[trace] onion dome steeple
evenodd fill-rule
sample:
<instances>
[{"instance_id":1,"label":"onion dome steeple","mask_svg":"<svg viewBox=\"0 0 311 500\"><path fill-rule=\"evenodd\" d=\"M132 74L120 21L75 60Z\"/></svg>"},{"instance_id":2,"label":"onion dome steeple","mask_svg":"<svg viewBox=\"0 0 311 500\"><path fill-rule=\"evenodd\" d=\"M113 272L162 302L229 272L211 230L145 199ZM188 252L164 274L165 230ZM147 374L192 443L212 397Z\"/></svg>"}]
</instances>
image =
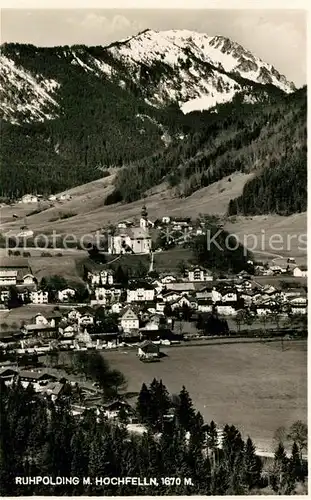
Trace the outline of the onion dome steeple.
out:
<instances>
[{"instance_id":1,"label":"onion dome steeple","mask_svg":"<svg viewBox=\"0 0 311 500\"><path fill-rule=\"evenodd\" d=\"M143 205L141 212L141 217L146 218L148 217L148 213L145 205Z\"/></svg>"}]
</instances>

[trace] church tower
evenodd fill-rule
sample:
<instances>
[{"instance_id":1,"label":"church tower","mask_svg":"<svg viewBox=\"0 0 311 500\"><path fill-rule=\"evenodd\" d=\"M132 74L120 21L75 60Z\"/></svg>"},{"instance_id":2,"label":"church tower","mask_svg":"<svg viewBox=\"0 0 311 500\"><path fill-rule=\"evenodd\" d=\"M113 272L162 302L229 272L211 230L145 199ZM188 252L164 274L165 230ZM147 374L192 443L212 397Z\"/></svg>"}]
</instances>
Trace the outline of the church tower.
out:
<instances>
[{"instance_id":1,"label":"church tower","mask_svg":"<svg viewBox=\"0 0 311 500\"><path fill-rule=\"evenodd\" d=\"M148 229L148 214L145 204L142 208L141 214L140 225L141 228L147 231Z\"/></svg>"}]
</instances>

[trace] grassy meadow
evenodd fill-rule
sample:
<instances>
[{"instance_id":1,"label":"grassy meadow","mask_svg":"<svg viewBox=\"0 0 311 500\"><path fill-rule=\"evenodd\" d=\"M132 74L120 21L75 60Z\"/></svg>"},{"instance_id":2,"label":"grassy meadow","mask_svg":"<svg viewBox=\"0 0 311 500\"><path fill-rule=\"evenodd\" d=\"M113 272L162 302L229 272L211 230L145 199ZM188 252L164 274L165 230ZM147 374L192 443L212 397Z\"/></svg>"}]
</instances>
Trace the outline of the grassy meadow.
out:
<instances>
[{"instance_id":1,"label":"grassy meadow","mask_svg":"<svg viewBox=\"0 0 311 500\"><path fill-rule=\"evenodd\" d=\"M177 393L184 384L191 395L195 406L202 414L206 421L214 420L221 426L227 423L236 425L245 436L250 435L261 450L270 451L273 447L273 439L276 429L281 426L288 427L299 418L307 423L307 341L286 341L283 352L280 342L177 347L161 348L167 355L158 363L141 363L136 355L136 351L125 350L116 352L107 352L103 354L113 367L121 370L128 379L128 392L138 392L143 382L150 383L154 377L161 378L171 393Z\"/></svg>"}]
</instances>

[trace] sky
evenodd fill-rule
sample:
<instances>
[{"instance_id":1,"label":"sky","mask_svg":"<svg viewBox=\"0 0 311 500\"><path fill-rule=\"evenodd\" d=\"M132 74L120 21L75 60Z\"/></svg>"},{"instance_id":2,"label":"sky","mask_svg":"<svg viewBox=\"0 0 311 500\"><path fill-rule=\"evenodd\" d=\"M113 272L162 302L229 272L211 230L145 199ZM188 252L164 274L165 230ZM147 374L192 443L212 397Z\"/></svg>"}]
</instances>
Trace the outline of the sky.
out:
<instances>
[{"instance_id":1,"label":"sky","mask_svg":"<svg viewBox=\"0 0 311 500\"><path fill-rule=\"evenodd\" d=\"M223 35L239 43L266 62L274 65L276 69L299 87L305 84L307 80L306 55L307 50L306 43L307 30L306 21L306 12L302 10L274 9L257 10L249 9L186 9L72 9L1 9L1 43L10 42L29 43L40 46L84 44L89 45L105 45L138 33L147 28L158 30L179 29L188 29L212 35Z\"/></svg>"}]
</instances>

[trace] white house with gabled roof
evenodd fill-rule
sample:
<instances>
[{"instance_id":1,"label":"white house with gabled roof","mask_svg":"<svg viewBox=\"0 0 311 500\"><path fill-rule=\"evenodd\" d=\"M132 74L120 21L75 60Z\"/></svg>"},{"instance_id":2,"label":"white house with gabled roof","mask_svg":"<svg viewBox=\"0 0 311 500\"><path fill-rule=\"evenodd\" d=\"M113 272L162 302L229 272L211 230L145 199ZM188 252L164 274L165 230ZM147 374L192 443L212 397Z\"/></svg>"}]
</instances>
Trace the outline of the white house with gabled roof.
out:
<instances>
[{"instance_id":1,"label":"white house with gabled roof","mask_svg":"<svg viewBox=\"0 0 311 500\"><path fill-rule=\"evenodd\" d=\"M121 326L124 332L126 333L130 333L131 331L138 330L139 328L139 319L137 315L132 308L127 308L121 318Z\"/></svg>"},{"instance_id":2,"label":"white house with gabled roof","mask_svg":"<svg viewBox=\"0 0 311 500\"><path fill-rule=\"evenodd\" d=\"M293 271L293 276L296 277L307 277L307 266L302 265L300 266L296 266Z\"/></svg>"}]
</instances>

